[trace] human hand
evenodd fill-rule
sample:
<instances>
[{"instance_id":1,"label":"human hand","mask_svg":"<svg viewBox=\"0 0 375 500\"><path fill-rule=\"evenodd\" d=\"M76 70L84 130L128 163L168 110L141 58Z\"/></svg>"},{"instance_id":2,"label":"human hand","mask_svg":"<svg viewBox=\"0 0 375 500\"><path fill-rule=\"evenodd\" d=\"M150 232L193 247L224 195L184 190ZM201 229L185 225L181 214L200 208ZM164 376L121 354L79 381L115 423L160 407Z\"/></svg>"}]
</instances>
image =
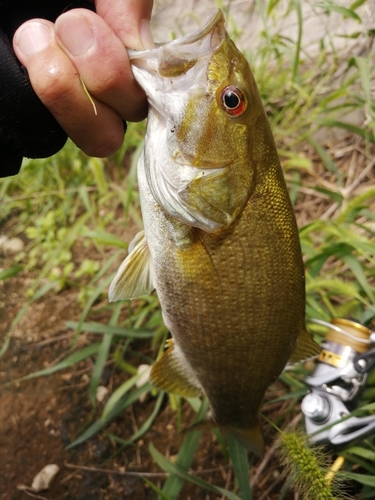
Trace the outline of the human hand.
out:
<instances>
[{"instance_id":1,"label":"human hand","mask_svg":"<svg viewBox=\"0 0 375 500\"><path fill-rule=\"evenodd\" d=\"M32 85L38 97L50 111L71 139L88 155L104 157L114 153L122 144L124 131L123 120L137 121L143 119L147 112L147 105L144 93L134 80L125 47L136 49L151 48L153 43L149 30L149 23L153 0L95 0L96 14L86 9L76 9L66 12L56 19L55 24L44 19L32 19L21 25L16 32L13 39L13 47L18 58L26 68ZM97 116L79 78L81 77L97 108Z\"/></svg>"}]
</instances>

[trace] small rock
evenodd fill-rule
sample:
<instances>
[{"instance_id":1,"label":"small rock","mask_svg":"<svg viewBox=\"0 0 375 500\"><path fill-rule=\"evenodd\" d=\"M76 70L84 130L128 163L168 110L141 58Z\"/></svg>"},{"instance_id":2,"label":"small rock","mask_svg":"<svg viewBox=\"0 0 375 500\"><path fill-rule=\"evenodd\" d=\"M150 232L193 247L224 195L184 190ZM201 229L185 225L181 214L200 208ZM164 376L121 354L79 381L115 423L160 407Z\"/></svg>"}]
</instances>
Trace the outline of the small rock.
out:
<instances>
[{"instance_id":1,"label":"small rock","mask_svg":"<svg viewBox=\"0 0 375 500\"><path fill-rule=\"evenodd\" d=\"M7 236L3 235L4 236L0 236L0 250L5 254L12 255L16 254L20 252L24 249L24 243L20 238L16 237L10 239L9 240Z\"/></svg>"},{"instance_id":2,"label":"small rock","mask_svg":"<svg viewBox=\"0 0 375 500\"><path fill-rule=\"evenodd\" d=\"M44 467L34 478L31 486L31 490L37 493L41 491L49 489L51 483L59 471L60 469L58 465L54 464L49 464Z\"/></svg>"},{"instance_id":3,"label":"small rock","mask_svg":"<svg viewBox=\"0 0 375 500\"><path fill-rule=\"evenodd\" d=\"M108 390L105 386L98 386L97 388L96 395L96 399L99 403L103 402L107 395L109 391Z\"/></svg>"}]
</instances>

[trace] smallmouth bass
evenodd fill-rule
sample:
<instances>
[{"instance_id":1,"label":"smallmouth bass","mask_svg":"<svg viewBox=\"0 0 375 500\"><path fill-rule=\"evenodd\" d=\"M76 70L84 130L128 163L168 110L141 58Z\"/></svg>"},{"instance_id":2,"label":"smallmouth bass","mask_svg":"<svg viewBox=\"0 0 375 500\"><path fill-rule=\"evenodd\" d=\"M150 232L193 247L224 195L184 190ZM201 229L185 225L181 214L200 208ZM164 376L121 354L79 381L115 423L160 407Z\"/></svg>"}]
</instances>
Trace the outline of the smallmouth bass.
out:
<instances>
[{"instance_id":1,"label":"smallmouth bass","mask_svg":"<svg viewBox=\"0 0 375 500\"><path fill-rule=\"evenodd\" d=\"M247 61L230 39L225 29L223 13L218 9L200 31L142 52L130 51L134 75L149 97L149 111L144 150L138 165L138 178L144 229L129 246L129 253L110 286L109 297L111 301L136 297L156 289L160 301L164 321L172 336L163 355L153 366L149 380L158 388L187 397L206 393L211 405L213 425L218 425L255 453L262 454L264 446L258 415L265 389L278 377L288 360L294 362L317 354L320 350L305 330L305 302L304 271L296 223L270 128L253 75Z\"/></svg>"}]
</instances>

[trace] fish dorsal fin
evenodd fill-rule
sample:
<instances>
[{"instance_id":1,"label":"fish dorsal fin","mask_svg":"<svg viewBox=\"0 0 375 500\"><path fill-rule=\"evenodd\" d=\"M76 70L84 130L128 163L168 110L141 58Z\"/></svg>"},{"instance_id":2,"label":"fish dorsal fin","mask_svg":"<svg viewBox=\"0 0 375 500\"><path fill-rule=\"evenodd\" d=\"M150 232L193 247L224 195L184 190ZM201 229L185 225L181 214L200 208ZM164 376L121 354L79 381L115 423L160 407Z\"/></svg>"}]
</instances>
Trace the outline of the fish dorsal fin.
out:
<instances>
[{"instance_id":1,"label":"fish dorsal fin","mask_svg":"<svg viewBox=\"0 0 375 500\"><path fill-rule=\"evenodd\" d=\"M295 347L289 360L289 363L296 363L296 362L317 356L320 352L320 346L314 341L309 333L304 329L298 335Z\"/></svg>"},{"instance_id":2,"label":"fish dorsal fin","mask_svg":"<svg viewBox=\"0 0 375 500\"><path fill-rule=\"evenodd\" d=\"M152 263L146 239L145 240L144 231L140 231L135 237L129 245L129 254L125 259L118 270L116 275L110 285L108 294L110 302L114 301L130 299L150 293L154 289Z\"/></svg>"},{"instance_id":3,"label":"fish dorsal fin","mask_svg":"<svg viewBox=\"0 0 375 500\"><path fill-rule=\"evenodd\" d=\"M174 343L172 339L167 342L168 348L157 362L153 366L150 376L150 380L153 385L159 389L186 397L193 397L197 396L201 393L201 389L197 380L192 370L188 364L180 349Z\"/></svg>"}]
</instances>

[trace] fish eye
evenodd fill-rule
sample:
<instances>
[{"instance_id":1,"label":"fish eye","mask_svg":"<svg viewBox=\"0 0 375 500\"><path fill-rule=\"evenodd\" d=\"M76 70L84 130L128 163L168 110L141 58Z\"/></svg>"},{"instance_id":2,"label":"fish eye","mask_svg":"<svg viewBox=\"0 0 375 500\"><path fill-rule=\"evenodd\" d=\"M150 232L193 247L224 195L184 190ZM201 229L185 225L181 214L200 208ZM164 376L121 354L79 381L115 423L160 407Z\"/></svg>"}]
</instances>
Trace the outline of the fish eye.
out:
<instances>
[{"instance_id":1,"label":"fish eye","mask_svg":"<svg viewBox=\"0 0 375 500\"><path fill-rule=\"evenodd\" d=\"M235 86L231 85L224 88L221 92L220 98L222 107L225 112L232 116L236 117L241 115L245 111L247 104L245 96L241 89Z\"/></svg>"}]
</instances>

